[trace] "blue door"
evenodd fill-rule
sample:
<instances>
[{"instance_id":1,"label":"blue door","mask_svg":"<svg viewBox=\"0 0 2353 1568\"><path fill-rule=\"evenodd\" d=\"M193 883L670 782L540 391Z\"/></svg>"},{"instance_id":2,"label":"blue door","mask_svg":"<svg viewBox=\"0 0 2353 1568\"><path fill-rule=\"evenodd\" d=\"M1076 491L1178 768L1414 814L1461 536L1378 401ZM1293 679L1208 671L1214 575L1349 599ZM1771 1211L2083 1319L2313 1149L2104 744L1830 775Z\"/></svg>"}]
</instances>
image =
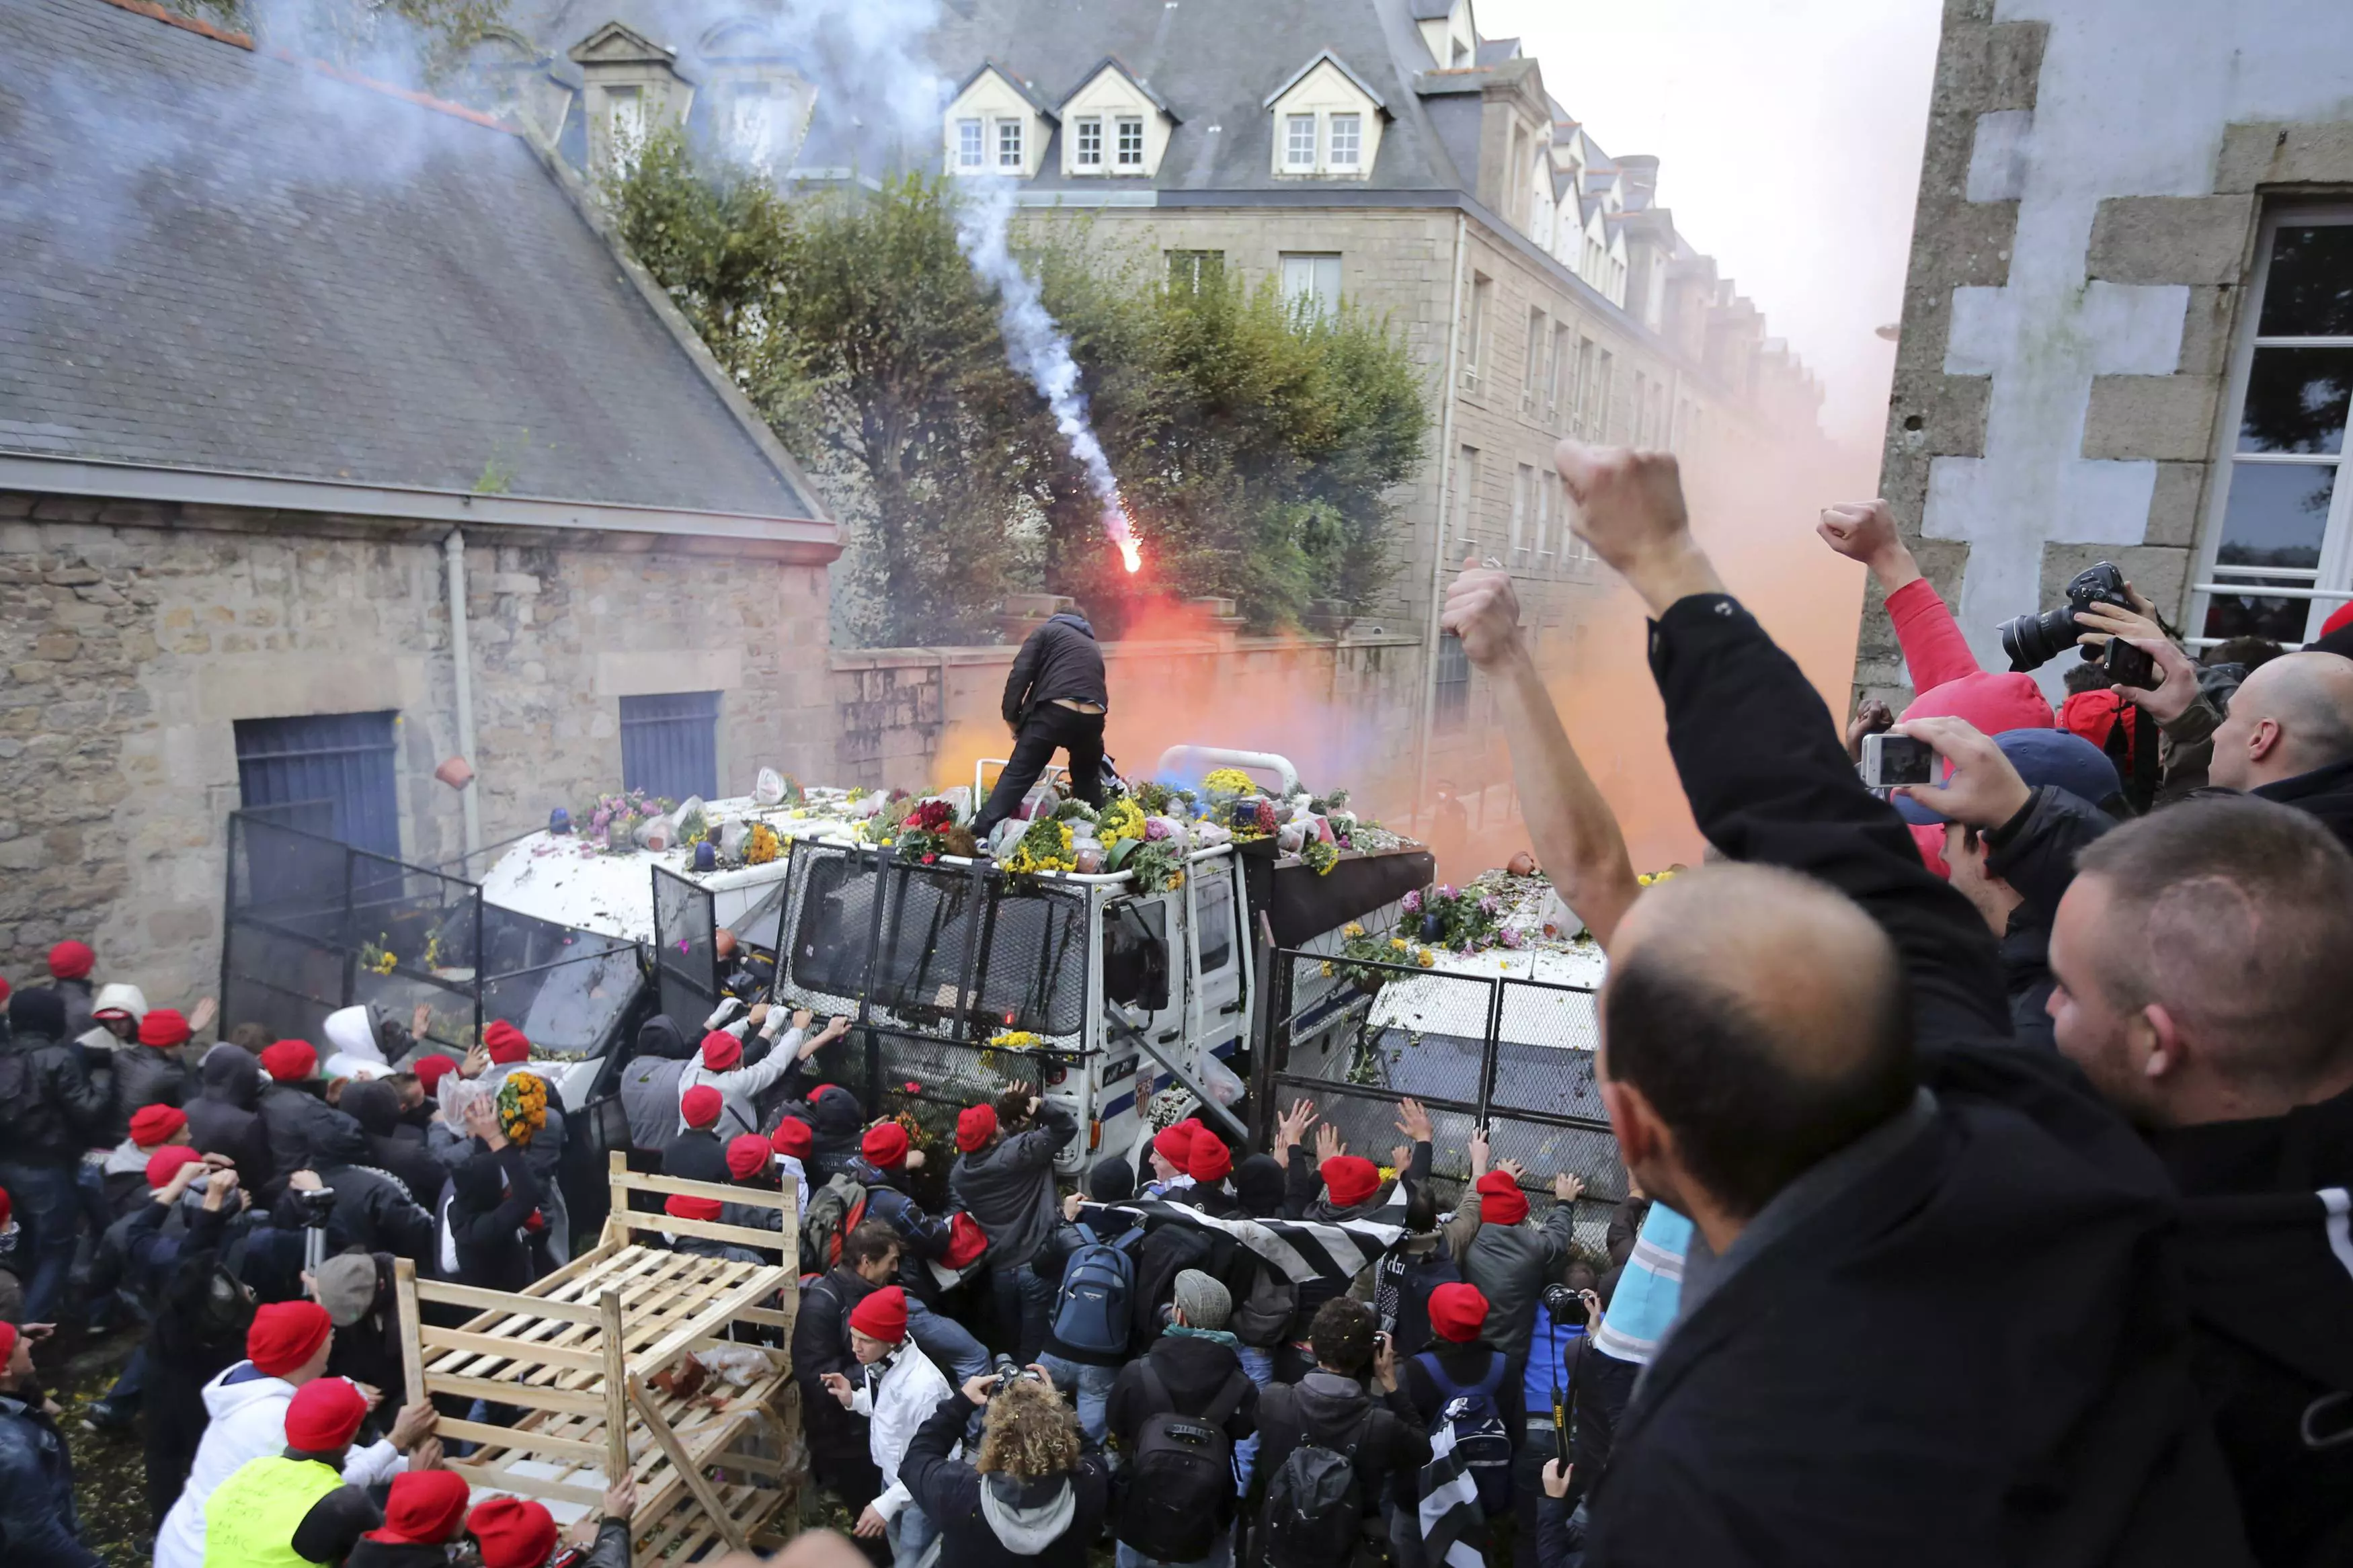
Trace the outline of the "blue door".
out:
<instances>
[{"instance_id":1,"label":"blue door","mask_svg":"<svg viewBox=\"0 0 2353 1568\"><path fill-rule=\"evenodd\" d=\"M707 800L718 797L715 735L721 693L712 691L626 697L619 699L624 787L677 802L696 795Z\"/></svg>"},{"instance_id":2,"label":"blue door","mask_svg":"<svg viewBox=\"0 0 2353 1568\"><path fill-rule=\"evenodd\" d=\"M401 852L395 769L396 713L388 711L237 721L235 729L242 803L246 808L304 806L301 824L354 847L396 859Z\"/></svg>"}]
</instances>

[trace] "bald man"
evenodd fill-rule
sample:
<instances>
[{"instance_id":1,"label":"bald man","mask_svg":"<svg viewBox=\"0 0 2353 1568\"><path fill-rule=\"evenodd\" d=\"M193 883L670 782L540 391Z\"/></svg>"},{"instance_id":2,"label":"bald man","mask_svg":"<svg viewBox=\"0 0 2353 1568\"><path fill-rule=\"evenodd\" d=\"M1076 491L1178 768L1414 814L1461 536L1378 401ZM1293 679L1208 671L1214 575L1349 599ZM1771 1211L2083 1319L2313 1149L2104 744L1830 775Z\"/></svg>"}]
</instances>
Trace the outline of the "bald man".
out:
<instances>
[{"instance_id":1,"label":"bald man","mask_svg":"<svg viewBox=\"0 0 2353 1568\"><path fill-rule=\"evenodd\" d=\"M1646 1373L1592 1496L1592 1565L1790 1562L1811 1564L2246 1563L2234 1505L2190 1381L2189 1334L2168 1247L2175 1210L2163 1173L2127 1127L2053 1057L2013 1046L1990 932L1964 898L1925 870L1900 818L1860 785L1820 696L1723 586L1690 533L1672 457L1562 446L1558 467L1579 508L1577 529L1649 605L1651 665L1664 699L1670 747L1700 830L1731 859L1644 890L1617 924L1597 1068L1623 1156L1641 1189L1690 1216L1715 1256Z\"/></svg>"}]
</instances>

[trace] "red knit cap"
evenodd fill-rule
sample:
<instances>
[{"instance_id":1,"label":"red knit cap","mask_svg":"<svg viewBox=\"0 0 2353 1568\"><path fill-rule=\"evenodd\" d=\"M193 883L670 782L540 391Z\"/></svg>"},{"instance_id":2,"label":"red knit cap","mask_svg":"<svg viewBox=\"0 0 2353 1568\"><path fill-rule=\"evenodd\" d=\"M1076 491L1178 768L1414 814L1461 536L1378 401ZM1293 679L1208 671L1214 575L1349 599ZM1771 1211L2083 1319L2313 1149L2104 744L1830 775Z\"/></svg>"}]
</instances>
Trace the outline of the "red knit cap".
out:
<instances>
[{"instance_id":1,"label":"red knit cap","mask_svg":"<svg viewBox=\"0 0 2353 1568\"><path fill-rule=\"evenodd\" d=\"M263 1050L259 1057L260 1065L273 1080L280 1082L299 1082L310 1079L315 1072L318 1062L316 1050L309 1042L296 1039L281 1039Z\"/></svg>"},{"instance_id":2,"label":"red knit cap","mask_svg":"<svg viewBox=\"0 0 2353 1568\"><path fill-rule=\"evenodd\" d=\"M776 1152L799 1159L809 1155L813 1148L813 1130L808 1122L793 1116L786 1116L770 1137L770 1144Z\"/></svg>"},{"instance_id":3,"label":"red knit cap","mask_svg":"<svg viewBox=\"0 0 2353 1568\"><path fill-rule=\"evenodd\" d=\"M1482 1176L1476 1184L1476 1191L1482 1194L1481 1212L1483 1225L1514 1226L1525 1219L1530 1211L1526 1196L1508 1172L1494 1170Z\"/></svg>"},{"instance_id":4,"label":"red knit cap","mask_svg":"<svg viewBox=\"0 0 2353 1568\"><path fill-rule=\"evenodd\" d=\"M332 1320L325 1309L314 1301L305 1300L268 1304L258 1308L247 1336L248 1359L265 1375L280 1377L302 1366L332 1332Z\"/></svg>"},{"instance_id":5,"label":"red knit cap","mask_svg":"<svg viewBox=\"0 0 2353 1568\"><path fill-rule=\"evenodd\" d=\"M4 1188L0 1188L0 1228L5 1228L8 1224L11 1216L13 1205L7 1191Z\"/></svg>"},{"instance_id":6,"label":"red knit cap","mask_svg":"<svg viewBox=\"0 0 2353 1568\"><path fill-rule=\"evenodd\" d=\"M491 1022L485 1029L481 1037L484 1049L493 1064L508 1065L524 1062L530 1055L531 1042L525 1034L510 1022L501 1019Z\"/></svg>"},{"instance_id":7,"label":"red knit cap","mask_svg":"<svg viewBox=\"0 0 2353 1568\"><path fill-rule=\"evenodd\" d=\"M5 1002L11 993L12 987L5 976L0 976L0 1002Z\"/></svg>"},{"instance_id":8,"label":"red knit cap","mask_svg":"<svg viewBox=\"0 0 2353 1568\"><path fill-rule=\"evenodd\" d=\"M1174 1125L1156 1134L1152 1141L1153 1151L1182 1172L1188 1168L1192 1145L1194 1142L1194 1123L1187 1121Z\"/></svg>"},{"instance_id":9,"label":"red knit cap","mask_svg":"<svg viewBox=\"0 0 2353 1568\"><path fill-rule=\"evenodd\" d=\"M699 1085L687 1090L681 1098L681 1107L683 1119L690 1128L701 1129L712 1126L721 1114L724 1102L720 1091L706 1085Z\"/></svg>"},{"instance_id":10,"label":"red knit cap","mask_svg":"<svg viewBox=\"0 0 2353 1568\"><path fill-rule=\"evenodd\" d=\"M52 977L59 980L86 978L94 967L95 956L92 948L79 941L69 940L55 943L47 955L47 967Z\"/></svg>"},{"instance_id":11,"label":"red knit cap","mask_svg":"<svg viewBox=\"0 0 2353 1568\"><path fill-rule=\"evenodd\" d=\"M473 1510L466 1528L479 1544L482 1568L540 1568L552 1554L558 1542L558 1529L547 1508L535 1501L503 1497L490 1499Z\"/></svg>"},{"instance_id":12,"label":"red knit cap","mask_svg":"<svg viewBox=\"0 0 2353 1568\"><path fill-rule=\"evenodd\" d=\"M1452 1343L1467 1343L1476 1339L1483 1328L1490 1310L1490 1301L1475 1286L1459 1282L1440 1285L1431 1291L1428 1303L1428 1313L1432 1331L1437 1336Z\"/></svg>"},{"instance_id":13,"label":"red knit cap","mask_svg":"<svg viewBox=\"0 0 2353 1568\"><path fill-rule=\"evenodd\" d=\"M346 1378L322 1376L304 1384L294 1395L284 1418L288 1447L308 1453L332 1453L350 1445L369 1408L367 1398Z\"/></svg>"},{"instance_id":14,"label":"red knit cap","mask_svg":"<svg viewBox=\"0 0 2353 1568\"><path fill-rule=\"evenodd\" d=\"M741 1062L743 1052L742 1041L723 1031L714 1031L705 1036L701 1046L702 1061L705 1068L718 1073L731 1070Z\"/></svg>"},{"instance_id":15,"label":"red knit cap","mask_svg":"<svg viewBox=\"0 0 2353 1568\"><path fill-rule=\"evenodd\" d=\"M177 1010L165 1006L150 1010L141 1021L137 1036L140 1045L159 1048L171 1048L185 1043L192 1037L192 1031L185 1016Z\"/></svg>"},{"instance_id":16,"label":"red knit cap","mask_svg":"<svg viewBox=\"0 0 2353 1568\"><path fill-rule=\"evenodd\" d=\"M969 1107L959 1113L955 1139L959 1150L967 1153L977 1152L998 1130L998 1119L993 1107L985 1104Z\"/></svg>"},{"instance_id":17,"label":"red knit cap","mask_svg":"<svg viewBox=\"0 0 2353 1568\"><path fill-rule=\"evenodd\" d=\"M719 1200L674 1193L665 1200L665 1213L674 1217L700 1221L714 1221L719 1220L723 1205Z\"/></svg>"},{"instance_id":18,"label":"red knit cap","mask_svg":"<svg viewBox=\"0 0 2353 1568\"><path fill-rule=\"evenodd\" d=\"M2323 637L2328 636L2353 623L2353 604L2346 604L2331 613L2324 622L2321 633Z\"/></svg>"},{"instance_id":19,"label":"red knit cap","mask_svg":"<svg viewBox=\"0 0 2353 1568\"><path fill-rule=\"evenodd\" d=\"M2019 728L2053 728L2055 721L2049 701L2042 694L2031 676L2021 673L1980 671L1942 683L1918 695L1899 717L1905 723L1919 718L1949 716L1965 719L1989 736Z\"/></svg>"},{"instance_id":20,"label":"red knit cap","mask_svg":"<svg viewBox=\"0 0 2353 1568\"><path fill-rule=\"evenodd\" d=\"M1379 1188L1378 1168L1368 1159L1356 1155L1344 1154L1324 1161L1318 1169L1331 1203L1339 1207L1353 1207L1371 1198Z\"/></svg>"},{"instance_id":21,"label":"red knit cap","mask_svg":"<svg viewBox=\"0 0 2353 1568\"><path fill-rule=\"evenodd\" d=\"M853 1308L849 1317L850 1328L873 1339L893 1344L904 1342L907 1333L908 1315L907 1299L902 1288L893 1285L871 1292Z\"/></svg>"},{"instance_id":22,"label":"red knit cap","mask_svg":"<svg viewBox=\"0 0 2353 1568\"><path fill-rule=\"evenodd\" d=\"M747 1133L730 1140L725 1150L726 1163L731 1175L740 1180L750 1177L771 1165L775 1152L768 1141L756 1134Z\"/></svg>"},{"instance_id":23,"label":"red knit cap","mask_svg":"<svg viewBox=\"0 0 2353 1568\"><path fill-rule=\"evenodd\" d=\"M175 1134L187 1126L188 1119L185 1112L172 1106L157 1104L142 1107L132 1115L128 1123L129 1136L135 1146L142 1150L153 1150L164 1145Z\"/></svg>"},{"instance_id":24,"label":"red knit cap","mask_svg":"<svg viewBox=\"0 0 2353 1568\"><path fill-rule=\"evenodd\" d=\"M0 1321L0 1372L5 1372L7 1363L12 1359L18 1337L18 1331L15 1325Z\"/></svg>"},{"instance_id":25,"label":"red knit cap","mask_svg":"<svg viewBox=\"0 0 2353 1568\"><path fill-rule=\"evenodd\" d=\"M203 1163L203 1154L187 1144L165 1144L156 1150L147 1162L144 1173L148 1184L151 1188L159 1190L168 1184L185 1165Z\"/></svg>"},{"instance_id":26,"label":"red knit cap","mask_svg":"<svg viewBox=\"0 0 2353 1568\"><path fill-rule=\"evenodd\" d=\"M420 1084L427 1094L436 1094L441 1079L459 1066L458 1062L445 1054L432 1053L415 1058L407 1068L418 1079Z\"/></svg>"},{"instance_id":27,"label":"red knit cap","mask_svg":"<svg viewBox=\"0 0 2353 1568\"><path fill-rule=\"evenodd\" d=\"M1222 1140L1214 1134L1206 1133L1193 1138L1187 1171L1197 1184L1212 1184L1224 1181L1231 1172L1230 1152Z\"/></svg>"},{"instance_id":28,"label":"red knit cap","mask_svg":"<svg viewBox=\"0 0 2353 1568\"><path fill-rule=\"evenodd\" d=\"M366 1533L365 1539L387 1544L438 1545L451 1539L459 1531L470 1500L470 1487L462 1477L446 1468L406 1471L393 1478L385 1507L385 1526Z\"/></svg>"},{"instance_id":29,"label":"red knit cap","mask_svg":"<svg viewBox=\"0 0 2353 1568\"><path fill-rule=\"evenodd\" d=\"M884 1121L867 1131L861 1141L861 1154L879 1168L889 1169L899 1166L904 1160L909 1149L909 1141L905 1129L894 1121Z\"/></svg>"}]
</instances>

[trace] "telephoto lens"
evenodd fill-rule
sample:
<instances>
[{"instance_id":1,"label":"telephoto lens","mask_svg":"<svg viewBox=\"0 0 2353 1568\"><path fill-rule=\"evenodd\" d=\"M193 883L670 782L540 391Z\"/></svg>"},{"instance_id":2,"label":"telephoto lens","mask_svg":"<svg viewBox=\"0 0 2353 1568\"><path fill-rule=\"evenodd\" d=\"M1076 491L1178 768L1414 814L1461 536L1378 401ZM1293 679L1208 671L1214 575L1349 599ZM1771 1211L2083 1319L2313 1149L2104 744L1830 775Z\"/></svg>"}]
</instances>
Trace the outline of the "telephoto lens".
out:
<instances>
[{"instance_id":1,"label":"telephoto lens","mask_svg":"<svg viewBox=\"0 0 2353 1568\"><path fill-rule=\"evenodd\" d=\"M1999 629L2004 652L2010 658L2011 672L2025 672L2038 668L2074 644L2080 628L2074 621L2075 609L2072 604L2044 613L2023 615L2001 623Z\"/></svg>"}]
</instances>

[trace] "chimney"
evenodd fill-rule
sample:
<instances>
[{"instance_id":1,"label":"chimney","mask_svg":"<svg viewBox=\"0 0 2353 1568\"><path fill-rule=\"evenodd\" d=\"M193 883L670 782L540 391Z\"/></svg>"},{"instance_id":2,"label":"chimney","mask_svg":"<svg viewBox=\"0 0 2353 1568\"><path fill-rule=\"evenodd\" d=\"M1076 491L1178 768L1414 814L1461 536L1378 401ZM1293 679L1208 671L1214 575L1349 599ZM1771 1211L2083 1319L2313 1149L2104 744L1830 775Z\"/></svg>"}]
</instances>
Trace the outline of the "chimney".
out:
<instances>
[{"instance_id":1,"label":"chimney","mask_svg":"<svg viewBox=\"0 0 2353 1568\"><path fill-rule=\"evenodd\" d=\"M1625 203L1630 209L1649 206L1655 197L1660 160L1656 155L1621 155L1615 160L1625 187Z\"/></svg>"}]
</instances>

